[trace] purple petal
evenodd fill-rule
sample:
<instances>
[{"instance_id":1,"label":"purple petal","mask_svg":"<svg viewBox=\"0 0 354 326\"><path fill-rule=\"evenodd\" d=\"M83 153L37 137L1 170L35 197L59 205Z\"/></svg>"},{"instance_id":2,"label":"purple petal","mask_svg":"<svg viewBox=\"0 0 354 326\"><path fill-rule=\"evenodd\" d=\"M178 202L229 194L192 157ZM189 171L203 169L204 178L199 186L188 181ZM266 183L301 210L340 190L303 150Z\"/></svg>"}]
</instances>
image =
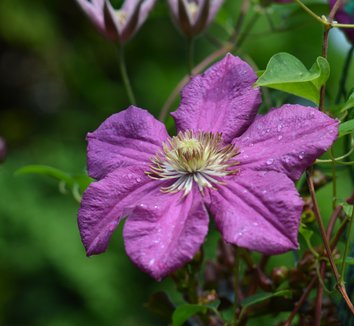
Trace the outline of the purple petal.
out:
<instances>
[{"instance_id":1,"label":"purple petal","mask_svg":"<svg viewBox=\"0 0 354 326\"><path fill-rule=\"evenodd\" d=\"M163 141L167 139L168 135L164 125L153 117L149 112L132 106L127 109L119 113L113 115L103 122L97 130L87 135L88 143L88 171L90 176L97 179L101 179L110 172L119 167L128 166L137 164L141 166L147 167L151 157L157 153L161 147Z\"/></svg>"},{"instance_id":2,"label":"purple petal","mask_svg":"<svg viewBox=\"0 0 354 326\"><path fill-rule=\"evenodd\" d=\"M209 15L208 19L207 24L210 24L211 22L215 17L221 5L223 4L224 0L211 0L211 5L209 13Z\"/></svg>"},{"instance_id":3,"label":"purple petal","mask_svg":"<svg viewBox=\"0 0 354 326\"><path fill-rule=\"evenodd\" d=\"M181 194L164 194L156 189L143 199L130 215L125 224L124 231L125 246L127 253L136 265L156 279L160 280L186 263L191 260L202 244L207 233L208 225L208 215L202 202L200 194L197 190L190 193L185 198L181 198Z\"/></svg>"},{"instance_id":4,"label":"purple petal","mask_svg":"<svg viewBox=\"0 0 354 326\"><path fill-rule=\"evenodd\" d=\"M81 237L88 256L100 253L106 250L109 241L119 222L139 200L149 193L154 189L159 189L161 183L152 180L146 176L141 168L137 167L129 167L114 171L98 182L93 182L84 193L78 215L78 221Z\"/></svg>"},{"instance_id":5,"label":"purple petal","mask_svg":"<svg viewBox=\"0 0 354 326\"><path fill-rule=\"evenodd\" d=\"M182 92L182 97L181 104L177 111L172 114L176 121L177 129L184 131L190 129L195 131L199 130L217 132L222 132L225 142L229 142L235 137L241 135L254 119L261 100L259 89L252 86L257 77L250 66L239 58L228 53L225 58L215 64L207 70L204 74L194 77L185 87Z\"/></svg>"},{"instance_id":6,"label":"purple petal","mask_svg":"<svg viewBox=\"0 0 354 326\"><path fill-rule=\"evenodd\" d=\"M103 1L99 1L99 0L92 2L92 3L87 0L76 0L76 1L92 22L101 33L105 34L104 22L103 15Z\"/></svg>"},{"instance_id":7,"label":"purple petal","mask_svg":"<svg viewBox=\"0 0 354 326\"><path fill-rule=\"evenodd\" d=\"M156 0L145 0L142 5L141 9L140 10L139 20L138 24L137 29L141 27L141 26L145 21L147 19L148 15L155 5L156 4Z\"/></svg>"},{"instance_id":8,"label":"purple petal","mask_svg":"<svg viewBox=\"0 0 354 326\"><path fill-rule=\"evenodd\" d=\"M298 248L297 236L301 213L303 204L291 180L283 174L275 172L257 172L244 170L238 174L226 179L226 185L218 187L218 191L212 190L210 192L211 203L209 206L211 211L215 218L216 224L226 241L235 245L264 253L268 255L281 253Z\"/></svg>"},{"instance_id":9,"label":"purple petal","mask_svg":"<svg viewBox=\"0 0 354 326\"><path fill-rule=\"evenodd\" d=\"M332 144L336 138L338 133L338 121L331 118L316 109L299 105L285 105L280 108L272 110L267 114L263 116L258 116L256 120L242 136L234 140L233 144L240 149L241 154L236 158L240 163L240 168L266 171L271 170L279 171L284 173L294 180L298 179L306 168L312 164L316 158L320 157Z\"/></svg>"},{"instance_id":10,"label":"purple petal","mask_svg":"<svg viewBox=\"0 0 354 326\"><path fill-rule=\"evenodd\" d=\"M174 20L177 21L178 21L178 0L168 0L168 5L170 9L170 11L172 15Z\"/></svg>"}]
</instances>

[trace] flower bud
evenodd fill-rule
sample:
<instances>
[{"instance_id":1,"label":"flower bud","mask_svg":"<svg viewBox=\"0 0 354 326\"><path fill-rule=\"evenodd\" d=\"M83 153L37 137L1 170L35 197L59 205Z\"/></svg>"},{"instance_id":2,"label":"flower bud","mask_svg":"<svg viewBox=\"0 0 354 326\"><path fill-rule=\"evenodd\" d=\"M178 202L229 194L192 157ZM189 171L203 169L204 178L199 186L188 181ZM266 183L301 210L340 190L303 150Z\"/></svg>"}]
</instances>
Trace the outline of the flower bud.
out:
<instances>
[{"instance_id":1,"label":"flower bud","mask_svg":"<svg viewBox=\"0 0 354 326\"><path fill-rule=\"evenodd\" d=\"M116 41L121 44L126 43L137 31L145 21L149 13L155 4L157 0L125 0L122 6L119 10L114 9L108 0L92 0L91 2L87 0L76 0L82 9L87 15L96 27L104 36L113 41Z\"/></svg>"},{"instance_id":2,"label":"flower bud","mask_svg":"<svg viewBox=\"0 0 354 326\"><path fill-rule=\"evenodd\" d=\"M279 266L281 267L277 267L272 270L271 277L273 281L276 286L280 285L287 277L288 275L288 268L285 266Z\"/></svg>"},{"instance_id":3,"label":"flower bud","mask_svg":"<svg viewBox=\"0 0 354 326\"><path fill-rule=\"evenodd\" d=\"M218 10L222 4L224 0L168 0L168 2L173 19L176 24L187 37L191 38L203 32L206 28L211 22L214 18Z\"/></svg>"}]
</instances>

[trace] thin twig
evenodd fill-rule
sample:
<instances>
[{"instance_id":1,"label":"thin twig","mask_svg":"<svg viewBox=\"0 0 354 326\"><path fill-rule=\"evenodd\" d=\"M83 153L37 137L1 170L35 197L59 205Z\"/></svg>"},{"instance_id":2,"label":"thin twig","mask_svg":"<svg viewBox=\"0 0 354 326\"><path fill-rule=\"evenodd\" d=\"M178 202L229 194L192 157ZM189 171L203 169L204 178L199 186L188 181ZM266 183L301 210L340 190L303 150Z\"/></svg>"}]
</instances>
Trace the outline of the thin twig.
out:
<instances>
[{"instance_id":1,"label":"thin twig","mask_svg":"<svg viewBox=\"0 0 354 326\"><path fill-rule=\"evenodd\" d=\"M337 289L341 294L351 312L354 314L354 307L351 302L346 292L344 284L340 282L340 275L338 271L334 261L329 243L320 213L316 197L313 181L311 175L309 171L307 171L307 180L312 200L314 206L314 210L315 216L320 228L320 231L324 246L326 250L330 265L337 284Z\"/></svg>"},{"instance_id":2,"label":"thin twig","mask_svg":"<svg viewBox=\"0 0 354 326\"><path fill-rule=\"evenodd\" d=\"M291 326L291 323L294 317L295 317L299 310L305 302L315 284L317 280L317 276L315 276L308 285L305 290L301 297L295 305L295 306L284 325L285 326Z\"/></svg>"}]
</instances>

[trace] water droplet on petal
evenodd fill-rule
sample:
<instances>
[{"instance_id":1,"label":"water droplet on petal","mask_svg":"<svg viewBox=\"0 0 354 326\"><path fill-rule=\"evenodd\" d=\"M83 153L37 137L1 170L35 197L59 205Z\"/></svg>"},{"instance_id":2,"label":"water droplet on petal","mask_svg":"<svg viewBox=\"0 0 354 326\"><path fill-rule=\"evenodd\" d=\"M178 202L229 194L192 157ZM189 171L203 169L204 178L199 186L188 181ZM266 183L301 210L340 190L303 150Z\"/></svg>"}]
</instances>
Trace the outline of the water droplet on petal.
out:
<instances>
[{"instance_id":1,"label":"water droplet on petal","mask_svg":"<svg viewBox=\"0 0 354 326\"><path fill-rule=\"evenodd\" d=\"M137 178L136 181L139 182L141 181L141 178Z\"/></svg>"},{"instance_id":2,"label":"water droplet on petal","mask_svg":"<svg viewBox=\"0 0 354 326\"><path fill-rule=\"evenodd\" d=\"M267 165L271 165L274 161L275 160L271 158L267 160L266 163Z\"/></svg>"},{"instance_id":3,"label":"water droplet on petal","mask_svg":"<svg viewBox=\"0 0 354 326\"><path fill-rule=\"evenodd\" d=\"M299 156L300 161L301 160L304 158L305 154L305 152L301 151L303 152L300 152L298 158Z\"/></svg>"},{"instance_id":4,"label":"water droplet on petal","mask_svg":"<svg viewBox=\"0 0 354 326\"><path fill-rule=\"evenodd\" d=\"M155 263L155 259L151 259L149 262L149 266L151 266Z\"/></svg>"},{"instance_id":5,"label":"water droplet on petal","mask_svg":"<svg viewBox=\"0 0 354 326\"><path fill-rule=\"evenodd\" d=\"M282 130L283 126L284 125L280 124L277 126L277 130L280 132Z\"/></svg>"},{"instance_id":6,"label":"water droplet on petal","mask_svg":"<svg viewBox=\"0 0 354 326\"><path fill-rule=\"evenodd\" d=\"M256 222L251 223L255 226L258 226L258 223Z\"/></svg>"},{"instance_id":7,"label":"water droplet on petal","mask_svg":"<svg viewBox=\"0 0 354 326\"><path fill-rule=\"evenodd\" d=\"M278 135L278 140L280 140L284 137L281 135L279 137Z\"/></svg>"},{"instance_id":8,"label":"water droplet on petal","mask_svg":"<svg viewBox=\"0 0 354 326\"><path fill-rule=\"evenodd\" d=\"M252 147L255 145L252 143L250 143L249 146Z\"/></svg>"}]
</instances>

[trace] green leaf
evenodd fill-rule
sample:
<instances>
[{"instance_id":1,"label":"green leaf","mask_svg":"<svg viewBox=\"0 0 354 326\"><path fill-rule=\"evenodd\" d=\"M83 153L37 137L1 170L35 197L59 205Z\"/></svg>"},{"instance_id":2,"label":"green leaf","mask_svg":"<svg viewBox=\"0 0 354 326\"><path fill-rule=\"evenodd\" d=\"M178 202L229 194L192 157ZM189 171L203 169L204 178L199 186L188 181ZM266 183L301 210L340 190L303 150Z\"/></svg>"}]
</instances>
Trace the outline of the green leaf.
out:
<instances>
[{"instance_id":1,"label":"green leaf","mask_svg":"<svg viewBox=\"0 0 354 326\"><path fill-rule=\"evenodd\" d=\"M342 137L348 134L354 133L354 119L350 120L340 124L339 129L339 134L338 138Z\"/></svg>"},{"instance_id":2,"label":"green leaf","mask_svg":"<svg viewBox=\"0 0 354 326\"><path fill-rule=\"evenodd\" d=\"M286 296L290 296L292 293L292 291L287 289L285 290L281 290L273 293L267 292L260 292L245 299L241 301L241 305L244 309L250 306L264 301L269 299L273 297L277 297L281 296L285 297Z\"/></svg>"},{"instance_id":3,"label":"green leaf","mask_svg":"<svg viewBox=\"0 0 354 326\"><path fill-rule=\"evenodd\" d=\"M172 318L173 326L180 326L191 317L197 314L197 313L201 313L205 314L207 312L208 308L208 307L202 305L194 304L185 304L178 306L174 312Z\"/></svg>"},{"instance_id":4,"label":"green leaf","mask_svg":"<svg viewBox=\"0 0 354 326\"><path fill-rule=\"evenodd\" d=\"M345 213L348 217L351 217L353 214L353 208L354 206L350 204L346 203L348 202L344 202L340 204L343 206L343 209Z\"/></svg>"},{"instance_id":5,"label":"green leaf","mask_svg":"<svg viewBox=\"0 0 354 326\"><path fill-rule=\"evenodd\" d=\"M346 102L344 104L340 111L341 112L347 111L348 110L352 108L354 108L354 91L348 98Z\"/></svg>"},{"instance_id":6,"label":"green leaf","mask_svg":"<svg viewBox=\"0 0 354 326\"><path fill-rule=\"evenodd\" d=\"M318 57L309 71L302 62L295 57L287 53L278 53L271 58L264 72L255 83L256 86L265 86L299 96L309 100L319 105L320 92L320 88L328 79L330 72L330 67L326 59L322 57Z\"/></svg>"},{"instance_id":7,"label":"green leaf","mask_svg":"<svg viewBox=\"0 0 354 326\"><path fill-rule=\"evenodd\" d=\"M349 265L354 265L354 257L346 257L345 259L345 263ZM339 265L340 264L342 264L343 258L339 258L335 260L335 263Z\"/></svg>"}]
</instances>

